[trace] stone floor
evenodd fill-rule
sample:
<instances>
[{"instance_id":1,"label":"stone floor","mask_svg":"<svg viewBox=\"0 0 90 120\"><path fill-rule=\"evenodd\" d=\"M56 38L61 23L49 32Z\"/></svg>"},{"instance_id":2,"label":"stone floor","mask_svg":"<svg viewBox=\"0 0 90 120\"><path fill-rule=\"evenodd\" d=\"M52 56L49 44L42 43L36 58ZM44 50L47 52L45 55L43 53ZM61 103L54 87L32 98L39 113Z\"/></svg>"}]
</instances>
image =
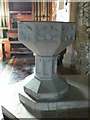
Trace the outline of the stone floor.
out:
<instances>
[{"instance_id":1,"label":"stone floor","mask_svg":"<svg viewBox=\"0 0 90 120\"><path fill-rule=\"evenodd\" d=\"M35 62L34 57L30 56L13 56L11 59L3 61L4 62L0 61L0 98L3 97L3 91L2 91L4 87L6 87L10 85L11 86L13 84L22 80L26 77L34 72L35 68ZM78 72L77 71L73 69L67 68L64 67L59 65L57 70L58 74L65 75L76 75L80 73ZM2 117L1 110L0 112L0 118ZM0 103L1 105L1 101L0 99ZM7 95L7 92L6 93Z\"/></svg>"}]
</instances>

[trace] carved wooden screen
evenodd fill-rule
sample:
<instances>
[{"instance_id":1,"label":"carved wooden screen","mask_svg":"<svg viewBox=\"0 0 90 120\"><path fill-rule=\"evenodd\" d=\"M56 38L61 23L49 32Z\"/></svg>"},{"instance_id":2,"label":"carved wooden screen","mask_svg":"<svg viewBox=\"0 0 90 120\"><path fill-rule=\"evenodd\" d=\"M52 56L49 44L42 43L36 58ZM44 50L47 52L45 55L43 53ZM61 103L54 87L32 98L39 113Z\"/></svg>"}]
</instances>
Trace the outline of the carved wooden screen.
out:
<instances>
[{"instance_id":1,"label":"carved wooden screen","mask_svg":"<svg viewBox=\"0 0 90 120\"><path fill-rule=\"evenodd\" d=\"M8 17L7 4L7 0L0 0L0 27L7 27L8 25Z\"/></svg>"},{"instance_id":2,"label":"carved wooden screen","mask_svg":"<svg viewBox=\"0 0 90 120\"><path fill-rule=\"evenodd\" d=\"M35 14L34 20L37 21L52 21L52 2L45 2L41 1L43 2L39 1L41 2L37 1L39 2L34 2L34 16Z\"/></svg>"}]
</instances>

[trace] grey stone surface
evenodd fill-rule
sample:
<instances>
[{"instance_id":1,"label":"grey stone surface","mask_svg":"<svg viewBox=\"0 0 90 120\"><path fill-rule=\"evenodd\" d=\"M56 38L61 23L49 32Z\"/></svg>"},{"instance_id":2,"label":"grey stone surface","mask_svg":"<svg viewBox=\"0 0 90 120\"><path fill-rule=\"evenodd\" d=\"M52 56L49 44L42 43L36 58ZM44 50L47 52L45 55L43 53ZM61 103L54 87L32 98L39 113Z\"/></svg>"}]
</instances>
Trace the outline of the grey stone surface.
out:
<instances>
[{"instance_id":1,"label":"grey stone surface","mask_svg":"<svg viewBox=\"0 0 90 120\"><path fill-rule=\"evenodd\" d=\"M66 84L63 80L65 79L62 77L58 78L60 79L52 80L47 80L41 81L35 78L32 79L28 84L24 86L24 91L35 100L38 101L57 101L62 98L64 93L68 92L68 87L67 82ZM40 84L35 84L38 83Z\"/></svg>"},{"instance_id":2,"label":"grey stone surface","mask_svg":"<svg viewBox=\"0 0 90 120\"><path fill-rule=\"evenodd\" d=\"M63 61L63 66L67 68L75 68L75 62L74 53L75 55L74 43L72 44L66 48L66 53L64 54Z\"/></svg>"},{"instance_id":3,"label":"grey stone surface","mask_svg":"<svg viewBox=\"0 0 90 120\"><path fill-rule=\"evenodd\" d=\"M61 50L62 50L72 43L74 41L75 33L75 23L54 22L19 22L18 25L18 37L20 41L36 54L35 59L35 63L36 69L34 78L26 85L24 87L24 91L31 97L35 100L38 101L57 101L63 97L67 92L68 90L68 86L66 82L64 82L62 78L60 79L58 79L57 70L57 57Z\"/></svg>"},{"instance_id":4,"label":"grey stone surface","mask_svg":"<svg viewBox=\"0 0 90 120\"><path fill-rule=\"evenodd\" d=\"M75 55L74 53L75 61L75 65L77 70L78 70L83 74L89 74L90 72L90 51L89 53L90 49L90 28L89 30L90 26L90 14L89 16L90 12L89 14L90 8L90 2L85 3L84 7L83 4L83 2L82 2L78 4L77 9L78 10L77 13L78 13L77 15L77 19L76 24L77 22L76 37L76 41L74 45L75 49Z\"/></svg>"},{"instance_id":5,"label":"grey stone surface","mask_svg":"<svg viewBox=\"0 0 90 120\"><path fill-rule=\"evenodd\" d=\"M20 41L25 45L37 55L44 56L50 56L57 55L62 50L65 48L74 41L75 33L75 23L55 22L19 22L18 25L18 37L19 41Z\"/></svg>"},{"instance_id":6,"label":"grey stone surface","mask_svg":"<svg viewBox=\"0 0 90 120\"><path fill-rule=\"evenodd\" d=\"M65 97L58 101L50 102L52 101L48 102L50 101L40 101L42 102L38 101L35 101L30 98L24 94L27 94L23 92L22 94L22 92L19 94L20 100L24 105L30 107L32 109L33 109L33 105L32 103L31 105L29 101L31 101L31 103L33 102L34 104L34 110L36 111L40 111L42 112L47 111L51 111L55 110L55 111L59 110L63 110L76 109L83 108L81 109L86 108L88 108L88 101L83 95L81 91L80 93L80 89L78 89L73 86L72 86L70 90L69 89L69 94ZM76 95L75 93L76 91Z\"/></svg>"}]
</instances>

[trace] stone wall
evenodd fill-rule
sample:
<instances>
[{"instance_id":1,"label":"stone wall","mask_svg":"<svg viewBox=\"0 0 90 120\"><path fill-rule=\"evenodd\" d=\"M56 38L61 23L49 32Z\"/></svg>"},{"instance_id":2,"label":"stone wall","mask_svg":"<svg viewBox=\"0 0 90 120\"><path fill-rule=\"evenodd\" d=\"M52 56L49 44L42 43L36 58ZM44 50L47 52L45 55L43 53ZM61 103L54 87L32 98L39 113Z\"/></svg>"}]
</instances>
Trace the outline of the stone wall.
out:
<instances>
[{"instance_id":1,"label":"stone wall","mask_svg":"<svg viewBox=\"0 0 90 120\"><path fill-rule=\"evenodd\" d=\"M75 47L74 45L75 49L75 66L77 70L78 70L83 74L88 74L90 71L89 72L90 66L90 55L89 51L90 47L89 41L90 43L90 2L86 2L88 3L78 3L77 8L77 16L76 21L77 25L76 30L76 36Z\"/></svg>"}]
</instances>

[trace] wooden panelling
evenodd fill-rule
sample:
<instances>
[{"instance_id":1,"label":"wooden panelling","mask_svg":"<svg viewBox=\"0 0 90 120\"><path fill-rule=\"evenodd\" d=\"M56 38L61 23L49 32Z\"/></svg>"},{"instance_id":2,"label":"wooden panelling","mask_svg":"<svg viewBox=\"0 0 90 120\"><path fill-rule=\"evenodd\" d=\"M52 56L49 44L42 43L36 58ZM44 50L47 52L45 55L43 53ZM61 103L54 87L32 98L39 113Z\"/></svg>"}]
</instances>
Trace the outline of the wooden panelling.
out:
<instances>
[{"instance_id":1,"label":"wooden panelling","mask_svg":"<svg viewBox=\"0 0 90 120\"><path fill-rule=\"evenodd\" d=\"M50 8L50 21L52 21L52 3L51 1Z\"/></svg>"},{"instance_id":2,"label":"wooden panelling","mask_svg":"<svg viewBox=\"0 0 90 120\"><path fill-rule=\"evenodd\" d=\"M71 2L70 9L70 22L76 22L77 9L77 3L75 2Z\"/></svg>"},{"instance_id":3,"label":"wooden panelling","mask_svg":"<svg viewBox=\"0 0 90 120\"><path fill-rule=\"evenodd\" d=\"M42 2L44 1L42 0L39 2L40 1L38 0L38 2L35 2L34 4L35 10L34 8L35 16L35 21L52 21L52 2L49 2L50 1L48 0L48 2Z\"/></svg>"},{"instance_id":4,"label":"wooden panelling","mask_svg":"<svg viewBox=\"0 0 90 120\"><path fill-rule=\"evenodd\" d=\"M3 57L3 52L2 43L0 43L0 61Z\"/></svg>"},{"instance_id":5,"label":"wooden panelling","mask_svg":"<svg viewBox=\"0 0 90 120\"><path fill-rule=\"evenodd\" d=\"M4 45L5 49L5 52L10 52L10 44L5 43ZM10 58L11 56L11 54L6 54L6 58Z\"/></svg>"},{"instance_id":6,"label":"wooden panelling","mask_svg":"<svg viewBox=\"0 0 90 120\"><path fill-rule=\"evenodd\" d=\"M19 21L32 21L32 15L16 15L16 19Z\"/></svg>"},{"instance_id":7,"label":"wooden panelling","mask_svg":"<svg viewBox=\"0 0 90 120\"><path fill-rule=\"evenodd\" d=\"M11 8L9 8L10 6L9 0L1 0L0 3L0 8L1 6L0 12L1 10L0 15L0 30L5 30L5 29L7 30L8 28L7 37L8 39L2 39L2 41L0 41L0 56L3 56L2 45L3 43L4 45L5 52L9 54L6 54L6 58L10 58L11 55L9 55L16 52L12 51L11 50L11 44L20 44L20 42L18 41L10 41L9 39L14 38L16 39L18 37L17 24L15 29L13 26L18 22L16 21L35 21L33 20L38 21L52 21L52 2L49 2L50 1L46 2L43 2L43 0L35 0L33 3L33 0L32 0L32 4L30 1L30 5L32 9L31 11L26 10L24 11L17 11L17 9L15 10L11 10ZM12 9L14 8L11 5ZM16 53L19 54L19 51ZM27 53L29 52L24 52ZM19 7L18 9L20 9Z\"/></svg>"},{"instance_id":8,"label":"wooden panelling","mask_svg":"<svg viewBox=\"0 0 90 120\"><path fill-rule=\"evenodd\" d=\"M43 2L41 2L41 21L43 21Z\"/></svg>"}]
</instances>

